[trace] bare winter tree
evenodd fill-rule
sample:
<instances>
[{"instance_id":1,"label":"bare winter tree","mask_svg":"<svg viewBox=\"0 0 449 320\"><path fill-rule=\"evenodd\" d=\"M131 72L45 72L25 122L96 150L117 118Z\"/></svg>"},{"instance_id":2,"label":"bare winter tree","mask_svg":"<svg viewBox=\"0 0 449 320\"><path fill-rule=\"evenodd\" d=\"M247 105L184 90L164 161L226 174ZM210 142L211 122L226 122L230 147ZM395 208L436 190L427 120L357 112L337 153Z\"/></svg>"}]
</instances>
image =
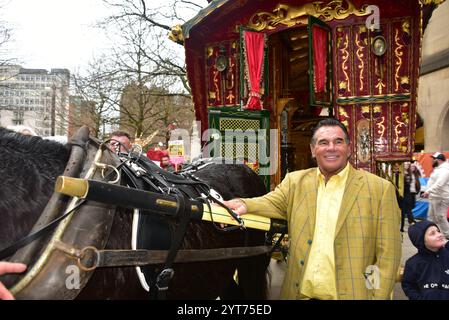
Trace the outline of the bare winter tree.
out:
<instances>
[{"instance_id":1,"label":"bare winter tree","mask_svg":"<svg viewBox=\"0 0 449 320\"><path fill-rule=\"evenodd\" d=\"M106 56L102 56L99 58L94 58L89 64L84 75L79 72L72 75L72 84L75 95L71 102L71 116L69 120L69 131L73 132L77 128L83 125L87 125L90 129L92 134L97 137L103 136L107 126L113 125L117 117L113 111L116 110L119 102L120 94L121 82L117 71L112 69Z\"/></svg>"},{"instance_id":2,"label":"bare winter tree","mask_svg":"<svg viewBox=\"0 0 449 320\"><path fill-rule=\"evenodd\" d=\"M177 119L186 116L189 123L188 129L193 119L193 108L190 98L190 90L187 84L183 55L179 55L183 48L169 40L167 36L167 30L170 24L155 23L151 24L152 20L146 9L145 1L140 1L141 8L131 1L125 1L115 4L108 2L119 13L110 17L103 25L107 30L109 35L115 39L116 45L113 50L112 60L117 73L124 84L123 93L118 110L120 114L120 127L125 128L138 138L147 136L158 130L164 136L169 124L174 122L181 123L187 119ZM176 101L180 102L181 97L185 97L183 106L176 106ZM159 17L168 21L164 16ZM116 30L115 35L112 30Z\"/></svg>"},{"instance_id":3,"label":"bare winter tree","mask_svg":"<svg viewBox=\"0 0 449 320\"><path fill-rule=\"evenodd\" d=\"M176 25L185 23L187 19L192 17L207 4L206 0L195 1L179 0L170 0L157 4L148 0L122 0L118 1L114 0L104 0L105 3L111 7L114 13L104 22L103 26L108 25L121 25L129 23L140 23L146 27L151 35L151 46L146 47L141 53L146 59L152 63L153 67L149 75L157 77L163 76L176 78L178 86L175 90L170 92L180 95L190 96L191 92L187 81L183 47L168 40L168 34L172 27Z\"/></svg>"},{"instance_id":4,"label":"bare winter tree","mask_svg":"<svg viewBox=\"0 0 449 320\"><path fill-rule=\"evenodd\" d=\"M129 85L124 91L121 101L121 127L126 130L134 134L137 138L149 136L154 132L159 131L154 141L167 143L169 138L169 131L178 127L189 129L194 116L193 111L190 107L190 99L182 96L173 96L167 94L167 90L155 85L148 87L140 88L135 85ZM141 131L137 130L140 125Z\"/></svg>"},{"instance_id":5,"label":"bare winter tree","mask_svg":"<svg viewBox=\"0 0 449 320\"><path fill-rule=\"evenodd\" d=\"M0 65L3 65L10 61L11 59L7 57L3 51L6 44L10 41L11 37L11 30L8 28L0 21L0 49L2 52L0 60Z\"/></svg>"},{"instance_id":6,"label":"bare winter tree","mask_svg":"<svg viewBox=\"0 0 449 320\"><path fill-rule=\"evenodd\" d=\"M12 30L7 26L5 22L1 21L0 22L0 65L12 64L11 63L16 60L12 58L9 53L5 48L7 44L11 41ZM1 10L1 5L0 8Z\"/></svg>"},{"instance_id":7,"label":"bare winter tree","mask_svg":"<svg viewBox=\"0 0 449 320\"><path fill-rule=\"evenodd\" d=\"M13 56L7 46L12 43L13 37L12 39L13 32L12 28L4 21L0 18L0 66L13 64L17 63L17 59ZM6 5L4 1L0 0L0 13ZM16 76L11 74L11 77ZM3 76L3 80L7 80L4 78ZM0 86L2 85L0 80Z\"/></svg>"}]
</instances>

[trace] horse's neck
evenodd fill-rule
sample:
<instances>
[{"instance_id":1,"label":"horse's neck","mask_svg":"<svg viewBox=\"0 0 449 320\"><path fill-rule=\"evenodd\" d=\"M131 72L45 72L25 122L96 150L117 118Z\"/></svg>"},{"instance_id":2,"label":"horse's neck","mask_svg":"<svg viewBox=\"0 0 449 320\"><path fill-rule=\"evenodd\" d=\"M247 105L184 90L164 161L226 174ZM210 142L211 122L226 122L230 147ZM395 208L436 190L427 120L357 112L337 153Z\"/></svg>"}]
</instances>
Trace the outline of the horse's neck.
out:
<instances>
[{"instance_id":1,"label":"horse's neck","mask_svg":"<svg viewBox=\"0 0 449 320\"><path fill-rule=\"evenodd\" d=\"M0 154L0 163L5 164L0 166L0 210L0 242L2 247L26 235L37 220L52 193L54 182L57 176L63 172L68 156L68 150L61 145L35 137L27 137L15 134L3 129L0 133L0 143L2 147Z\"/></svg>"}]
</instances>

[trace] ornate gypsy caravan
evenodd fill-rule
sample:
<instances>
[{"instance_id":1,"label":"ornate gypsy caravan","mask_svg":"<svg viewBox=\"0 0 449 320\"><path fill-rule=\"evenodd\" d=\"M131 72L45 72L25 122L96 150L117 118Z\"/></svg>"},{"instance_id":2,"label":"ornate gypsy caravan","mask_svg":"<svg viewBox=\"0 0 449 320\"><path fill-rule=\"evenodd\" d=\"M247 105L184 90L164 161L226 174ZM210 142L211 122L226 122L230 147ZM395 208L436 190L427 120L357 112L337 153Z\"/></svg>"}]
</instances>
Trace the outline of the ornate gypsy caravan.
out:
<instances>
[{"instance_id":1,"label":"ornate gypsy caravan","mask_svg":"<svg viewBox=\"0 0 449 320\"><path fill-rule=\"evenodd\" d=\"M277 185L288 171L303 169L313 165L309 145L312 127L323 117L332 116L342 121L348 128L352 141L352 162L354 166L392 179L394 167L412 158L414 146L417 91L422 35L433 10L442 0L405 0L401 1L365 0L308 1L300 0L213 0L192 19L183 25L172 28L171 39L185 45L188 78L192 90L197 119L201 121L202 130L217 129L207 139L217 142L214 149L218 155L242 157L258 171L279 164L276 170L260 172L271 187ZM246 134L252 130L257 133L265 131L259 129L274 129L270 135L268 130L263 134ZM265 161L262 156L265 152L270 154L271 161ZM226 130L234 133L226 139Z\"/></svg>"}]
</instances>

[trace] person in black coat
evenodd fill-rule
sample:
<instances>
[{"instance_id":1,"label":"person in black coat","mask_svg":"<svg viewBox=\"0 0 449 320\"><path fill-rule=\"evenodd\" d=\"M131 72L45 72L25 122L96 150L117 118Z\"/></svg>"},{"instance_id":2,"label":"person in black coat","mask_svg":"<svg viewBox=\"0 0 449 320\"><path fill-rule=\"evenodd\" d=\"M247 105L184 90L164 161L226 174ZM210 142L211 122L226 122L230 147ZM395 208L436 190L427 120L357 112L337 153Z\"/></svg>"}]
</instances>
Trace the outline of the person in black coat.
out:
<instances>
[{"instance_id":1,"label":"person in black coat","mask_svg":"<svg viewBox=\"0 0 449 320\"><path fill-rule=\"evenodd\" d=\"M449 243L445 238L438 228L436 224L430 221L421 221L409 227L408 233L411 241L418 249L418 253L413 256L406 261L404 272L401 285L404 292L410 300L449 300Z\"/></svg>"},{"instance_id":2,"label":"person in black coat","mask_svg":"<svg viewBox=\"0 0 449 320\"><path fill-rule=\"evenodd\" d=\"M421 186L419 180L420 174L415 164L411 164L405 161L404 166L404 193L400 207L401 209L401 227L400 231L404 233L404 225L405 217L407 217L409 225L416 223L414 219L412 211L415 206L416 202L416 195L419 194Z\"/></svg>"}]
</instances>

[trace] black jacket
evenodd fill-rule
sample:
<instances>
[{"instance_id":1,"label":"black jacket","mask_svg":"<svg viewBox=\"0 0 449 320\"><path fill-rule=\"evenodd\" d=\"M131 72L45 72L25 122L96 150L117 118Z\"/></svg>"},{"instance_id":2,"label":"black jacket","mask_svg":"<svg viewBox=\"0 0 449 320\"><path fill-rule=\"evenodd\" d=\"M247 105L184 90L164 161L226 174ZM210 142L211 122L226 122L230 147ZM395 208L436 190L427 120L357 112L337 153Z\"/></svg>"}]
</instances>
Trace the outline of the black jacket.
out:
<instances>
[{"instance_id":1,"label":"black jacket","mask_svg":"<svg viewBox=\"0 0 449 320\"><path fill-rule=\"evenodd\" d=\"M435 223L428 221L422 221L410 227L408 232L411 241L418 249L418 253L407 260L402 281L402 289L410 300L449 300L449 242L441 249L437 252L433 252L425 247L424 242L424 235L427 229L431 226L436 226Z\"/></svg>"}]
</instances>

